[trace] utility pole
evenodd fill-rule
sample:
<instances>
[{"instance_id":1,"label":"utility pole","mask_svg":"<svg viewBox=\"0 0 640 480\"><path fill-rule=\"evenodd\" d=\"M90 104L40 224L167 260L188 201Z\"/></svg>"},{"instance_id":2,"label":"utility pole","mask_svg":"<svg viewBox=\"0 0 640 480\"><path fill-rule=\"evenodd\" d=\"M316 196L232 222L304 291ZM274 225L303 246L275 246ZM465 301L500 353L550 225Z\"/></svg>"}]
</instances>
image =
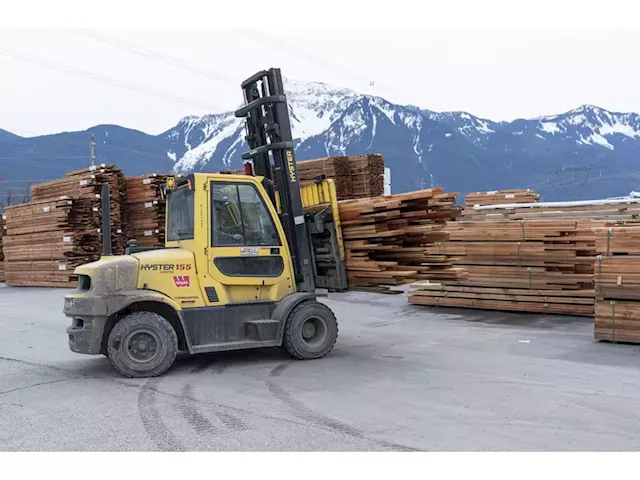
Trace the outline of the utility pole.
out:
<instances>
[{"instance_id":1,"label":"utility pole","mask_svg":"<svg viewBox=\"0 0 640 480\"><path fill-rule=\"evenodd\" d=\"M94 134L92 134L91 137L90 154L90 158L91 166L94 166L95 162L95 147Z\"/></svg>"}]
</instances>

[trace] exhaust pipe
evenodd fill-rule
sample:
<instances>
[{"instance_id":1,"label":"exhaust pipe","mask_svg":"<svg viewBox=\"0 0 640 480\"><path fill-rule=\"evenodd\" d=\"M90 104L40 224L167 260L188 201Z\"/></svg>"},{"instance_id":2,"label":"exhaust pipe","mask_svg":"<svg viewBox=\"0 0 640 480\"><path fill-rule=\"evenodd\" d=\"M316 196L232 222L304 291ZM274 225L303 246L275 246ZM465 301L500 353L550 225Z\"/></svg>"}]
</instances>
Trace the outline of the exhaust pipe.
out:
<instances>
[{"instance_id":1,"label":"exhaust pipe","mask_svg":"<svg viewBox=\"0 0 640 480\"><path fill-rule=\"evenodd\" d=\"M112 254L111 236L110 213L110 188L108 184L103 184L101 192L102 225L101 231L102 235L103 256L111 256Z\"/></svg>"}]
</instances>

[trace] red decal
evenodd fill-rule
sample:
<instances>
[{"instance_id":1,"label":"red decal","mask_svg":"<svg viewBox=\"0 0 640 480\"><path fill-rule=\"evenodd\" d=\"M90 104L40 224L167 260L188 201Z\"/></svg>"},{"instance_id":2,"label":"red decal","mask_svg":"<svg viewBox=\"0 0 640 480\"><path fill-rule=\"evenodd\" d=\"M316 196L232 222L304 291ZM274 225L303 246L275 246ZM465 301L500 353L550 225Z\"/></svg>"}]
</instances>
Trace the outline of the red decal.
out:
<instances>
[{"instance_id":1,"label":"red decal","mask_svg":"<svg viewBox=\"0 0 640 480\"><path fill-rule=\"evenodd\" d=\"M190 277L188 276L173 276L174 284L175 282L176 287L189 287L190 285Z\"/></svg>"}]
</instances>

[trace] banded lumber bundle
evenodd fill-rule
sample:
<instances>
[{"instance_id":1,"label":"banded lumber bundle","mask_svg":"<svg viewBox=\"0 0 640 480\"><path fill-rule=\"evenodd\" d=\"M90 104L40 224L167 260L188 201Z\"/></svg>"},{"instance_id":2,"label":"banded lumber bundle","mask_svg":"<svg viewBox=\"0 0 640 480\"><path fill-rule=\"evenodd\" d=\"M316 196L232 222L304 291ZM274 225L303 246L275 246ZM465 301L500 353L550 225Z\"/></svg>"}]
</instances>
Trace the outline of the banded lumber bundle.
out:
<instances>
[{"instance_id":1,"label":"banded lumber bundle","mask_svg":"<svg viewBox=\"0 0 640 480\"><path fill-rule=\"evenodd\" d=\"M4 261L3 246L3 242L5 219L5 215L0 213L0 282L4 282L5 280Z\"/></svg>"},{"instance_id":2,"label":"banded lumber bundle","mask_svg":"<svg viewBox=\"0 0 640 480\"><path fill-rule=\"evenodd\" d=\"M500 190L494 191L469 193L465 195L465 208L468 209L478 205L494 205L532 203L539 202L539 195L534 191L527 189L517 189L513 190Z\"/></svg>"},{"instance_id":3,"label":"banded lumber bundle","mask_svg":"<svg viewBox=\"0 0 640 480\"><path fill-rule=\"evenodd\" d=\"M426 282L418 282L411 285L409 295L409 302L418 305L453 307L539 313L560 314L568 314L580 316L588 316L593 315L593 302L594 294L593 290L580 290L572 291L517 288L496 288L452 286Z\"/></svg>"},{"instance_id":4,"label":"banded lumber bundle","mask_svg":"<svg viewBox=\"0 0 640 480\"><path fill-rule=\"evenodd\" d=\"M460 214L460 207L455 204L456 193L444 193L441 187L404 194L377 197L366 199L347 200L339 202L339 207L345 250L347 275L350 287L374 287L406 284L418 279L457 278L459 273L445 256L428 256L427 247L435 243L447 240L446 221L457 218Z\"/></svg>"},{"instance_id":5,"label":"banded lumber bundle","mask_svg":"<svg viewBox=\"0 0 640 480\"><path fill-rule=\"evenodd\" d=\"M594 228L603 226L602 221L465 221L448 223L445 229L449 241L430 246L426 251L431 255L445 255L456 268L462 269L464 273L456 280L446 279L433 286L421 284L416 285L416 292L410 295L409 302L423 305L445 306L533 312L561 313L572 315L593 315L594 305L593 269L595 257L595 241Z\"/></svg>"},{"instance_id":6,"label":"banded lumber bundle","mask_svg":"<svg viewBox=\"0 0 640 480\"><path fill-rule=\"evenodd\" d=\"M541 202L524 204L486 205L476 205L465 208L464 215L465 219L477 221L488 220L496 221L503 220L568 220L572 219L581 220L636 221L640 220L640 198L634 197L623 197L609 199L568 202Z\"/></svg>"},{"instance_id":7,"label":"banded lumber bundle","mask_svg":"<svg viewBox=\"0 0 640 480\"><path fill-rule=\"evenodd\" d=\"M631 343L640 343L640 248L637 243L640 239L640 225L623 225L604 228L595 229L597 257L594 270L596 302L594 333L594 338L598 340Z\"/></svg>"},{"instance_id":8,"label":"banded lumber bundle","mask_svg":"<svg viewBox=\"0 0 640 480\"><path fill-rule=\"evenodd\" d=\"M381 196L384 192L384 160L381 154L368 154L357 156L336 156L296 162L300 183L304 185L313 182L318 176L323 175L334 180L336 187L336 192L339 200Z\"/></svg>"},{"instance_id":9,"label":"banded lumber bundle","mask_svg":"<svg viewBox=\"0 0 640 480\"><path fill-rule=\"evenodd\" d=\"M167 174L149 174L126 178L125 199L125 229L128 239L136 239L139 246L165 246L165 222L166 202L162 195L160 186L166 182Z\"/></svg>"},{"instance_id":10,"label":"banded lumber bundle","mask_svg":"<svg viewBox=\"0 0 640 480\"><path fill-rule=\"evenodd\" d=\"M96 229L87 228L74 217L74 200L64 197L59 199L39 201L13 206L7 208L6 235L3 239L6 283L11 286L72 286L76 283L72 273L74 267L91 260L91 244L99 241L100 235Z\"/></svg>"}]
</instances>

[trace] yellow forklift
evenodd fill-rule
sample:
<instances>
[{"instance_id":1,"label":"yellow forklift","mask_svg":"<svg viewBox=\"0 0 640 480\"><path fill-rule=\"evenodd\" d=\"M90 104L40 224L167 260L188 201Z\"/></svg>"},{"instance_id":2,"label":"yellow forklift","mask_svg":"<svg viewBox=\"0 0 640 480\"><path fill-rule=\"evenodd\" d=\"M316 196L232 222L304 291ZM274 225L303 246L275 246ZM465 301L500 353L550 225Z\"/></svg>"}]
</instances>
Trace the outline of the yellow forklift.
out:
<instances>
[{"instance_id":1,"label":"yellow forklift","mask_svg":"<svg viewBox=\"0 0 640 480\"><path fill-rule=\"evenodd\" d=\"M312 184L300 187L294 155L294 147L287 104L280 69L258 72L242 83L245 104L235 115L245 119L249 152L243 154L246 175L199 173L167 179L166 242L162 248L144 248L131 244L125 255L115 256L111 253L109 211L109 185L102 185L103 255L99 261L77 267L78 289L65 296L63 312L72 319L67 331L70 350L81 354L106 355L116 370L126 377L147 377L161 375L171 367L178 352L199 353L267 347L281 347L292 357L302 360L318 359L328 354L338 338L338 323L332 311L317 298L325 294L317 289L344 290L347 284L335 186L331 180L321 177Z\"/></svg>"}]
</instances>

